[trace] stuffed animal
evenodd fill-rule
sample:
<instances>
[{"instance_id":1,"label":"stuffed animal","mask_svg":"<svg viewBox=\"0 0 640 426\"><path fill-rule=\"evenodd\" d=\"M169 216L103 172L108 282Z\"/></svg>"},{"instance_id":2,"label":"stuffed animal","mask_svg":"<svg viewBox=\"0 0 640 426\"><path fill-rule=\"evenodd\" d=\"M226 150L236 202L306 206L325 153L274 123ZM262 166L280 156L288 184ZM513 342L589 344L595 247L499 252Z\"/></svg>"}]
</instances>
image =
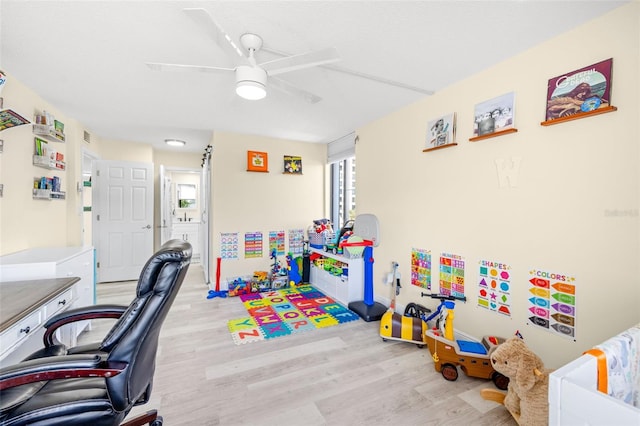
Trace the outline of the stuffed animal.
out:
<instances>
[{"instance_id":1,"label":"stuffed animal","mask_svg":"<svg viewBox=\"0 0 640 426\"><path fill-rule=\"evenodd\" d=\"M512 337L497 347L493 352L490 357L495 370L510 379L506 396L503 402L505 406L516 418L520 426L536 426L548 424L548 381L549 371L545 370L542 360L528 348L520 337Z\"/></svg>"}]
</instances>

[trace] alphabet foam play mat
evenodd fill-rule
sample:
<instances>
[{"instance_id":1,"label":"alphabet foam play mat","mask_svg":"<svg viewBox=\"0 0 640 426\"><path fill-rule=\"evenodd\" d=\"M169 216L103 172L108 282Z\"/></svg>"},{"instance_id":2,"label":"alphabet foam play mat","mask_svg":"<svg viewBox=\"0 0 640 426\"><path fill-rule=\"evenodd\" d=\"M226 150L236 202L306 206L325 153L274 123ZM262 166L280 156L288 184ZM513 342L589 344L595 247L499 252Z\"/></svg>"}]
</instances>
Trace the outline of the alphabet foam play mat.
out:
<instances>
[{"instance_id":1,"label":"alphabet foam play mat","mask_svg":"<svg viewBox=\"0 0 640 426\"><path fill-rule=\"evenodd\" d=\"M228 327L235 343L240 344L269 339L315 329L333 326L360 319L358 315L308 284L295 287L266 292L241 295L239 297L248 312L249 316L228 321Z\"/></svg>"}]
</instances>

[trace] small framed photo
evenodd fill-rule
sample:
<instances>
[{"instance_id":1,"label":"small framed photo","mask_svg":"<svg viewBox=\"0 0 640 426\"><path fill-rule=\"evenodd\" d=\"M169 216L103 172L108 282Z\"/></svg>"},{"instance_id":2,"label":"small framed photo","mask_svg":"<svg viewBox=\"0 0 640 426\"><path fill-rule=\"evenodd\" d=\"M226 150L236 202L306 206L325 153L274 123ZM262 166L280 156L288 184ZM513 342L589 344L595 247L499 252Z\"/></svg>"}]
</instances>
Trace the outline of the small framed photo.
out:
<instances>
[{"instance_id":1,"label":"small framed photo","mask_svg":"<svg viewBox=\"0 0 640 426\"><path fill-rule=\"evenodd\" d=\"M284 155L284 174L302 174L302 160L300 156Z\"/></svg>"},{"instance_id":2,"label":"small framed photo","mask_svg":"<svg viewBox=\"0 0 640 426\"><path fill-rule=\"evenodd\" d=\"M258 172L268 172L268 154L265 152L251 151L247 151L247 171Z\"/></svg>"},{"instance_id":3,"label":"small framed photo","mask_svg":"<svg viewBox=\"0 0 640 426\"><path fill-rule=\"evenodd\" d=\"M451 145L457 145L455 141L455 137L456 113L451 113L444 116L442 116L428 122L427 128L426 147L423 151L426 151L440 148Z\"/></svg>"},{"instance_id":4,"label":"small framed photo","mask_svg":"<svg viewBox=\"0 0 640 426\"><path fill-rule=\"evenodd\" d=\"M503 132L514 127L514 116L515 118L514 103L515 93L511 92L480 103L475 106L474 115L475 119L474 124L474 136L483 136L498 132Z\"/></svg>"}]
</instances>

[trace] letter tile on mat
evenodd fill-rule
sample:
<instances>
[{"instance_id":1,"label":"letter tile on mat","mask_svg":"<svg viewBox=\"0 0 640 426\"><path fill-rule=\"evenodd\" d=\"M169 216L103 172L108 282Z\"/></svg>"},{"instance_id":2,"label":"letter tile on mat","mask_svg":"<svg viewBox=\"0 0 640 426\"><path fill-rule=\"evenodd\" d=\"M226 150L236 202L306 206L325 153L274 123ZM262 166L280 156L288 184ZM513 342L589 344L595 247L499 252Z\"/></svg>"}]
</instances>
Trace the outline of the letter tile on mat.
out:
<instances>
[{"instance_id":1,"label":"letter tile on mat","mask_svg":"<svg viewBox=\"0 0 640 426\"><path fill-rule=\"evenodd\" d=\"M319 328L334 326L359 319L358 315L310 285L304 285L296 287L274 290L267 292L241 295L240 300L250 316L229 321L228 326L235 344L240 344L269 339Z\"/></svg>"},{"instance_id":2,"label":"letter tile on mat","mask_svg":"<svg viewBox=\"0 0 640 426\"><path fill-rule=\"evenodd\" d=\"M228 327L232 336L232 338L237 345L265 339L264 334L260 327L258 326L253 318L249 317L243 318L228 321Z\"/></svg>"}]
</instances>

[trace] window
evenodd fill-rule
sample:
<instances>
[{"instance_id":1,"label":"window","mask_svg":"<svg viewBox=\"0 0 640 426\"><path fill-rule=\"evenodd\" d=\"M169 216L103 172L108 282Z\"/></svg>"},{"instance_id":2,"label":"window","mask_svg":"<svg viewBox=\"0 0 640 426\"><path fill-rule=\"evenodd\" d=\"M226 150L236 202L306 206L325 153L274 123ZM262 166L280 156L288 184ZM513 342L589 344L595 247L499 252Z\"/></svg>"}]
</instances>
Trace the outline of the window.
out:
<instances>
[{"instance_id":1,"label":"window","mask_svg":"<svg viewBox=\"0 0 640 426\"><path fill-rule=\"evenodd\" d=\"M356 197L355 191L356 173L356 164L355 157L353 156L331 164L331 220L334 226L336 232L343 227L346 222L351 219L355 219Z\"/></svg>"}]
</instances>

